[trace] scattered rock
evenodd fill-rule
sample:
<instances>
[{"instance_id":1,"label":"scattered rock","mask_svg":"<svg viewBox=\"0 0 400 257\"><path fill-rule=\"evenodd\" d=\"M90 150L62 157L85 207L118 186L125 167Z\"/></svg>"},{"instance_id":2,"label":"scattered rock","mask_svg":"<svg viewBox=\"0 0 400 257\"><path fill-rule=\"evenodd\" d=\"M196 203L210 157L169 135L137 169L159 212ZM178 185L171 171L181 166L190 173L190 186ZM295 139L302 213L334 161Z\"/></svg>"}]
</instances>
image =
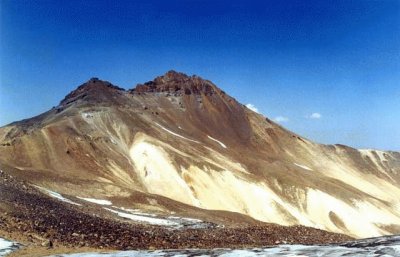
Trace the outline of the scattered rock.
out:
<instances>
[{"instance_id":1,"label":"scattered rock","mask_svg":"<svg viewBox=\"0 0 400 257\"><path fill-rule=\"evenodd\" d=\"M46 240L42 242L41 246L49 248L52 248L53 246L53 242L50 240Z\"/></svg>"}]
</instances>

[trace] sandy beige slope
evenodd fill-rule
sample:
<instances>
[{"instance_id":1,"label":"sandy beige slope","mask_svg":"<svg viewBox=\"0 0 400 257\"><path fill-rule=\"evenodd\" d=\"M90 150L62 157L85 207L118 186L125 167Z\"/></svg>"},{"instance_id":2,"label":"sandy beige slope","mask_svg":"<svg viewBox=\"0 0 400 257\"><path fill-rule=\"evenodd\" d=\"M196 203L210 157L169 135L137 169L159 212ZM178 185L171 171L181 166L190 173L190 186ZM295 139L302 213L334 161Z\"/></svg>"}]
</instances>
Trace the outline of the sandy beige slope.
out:
<instances>
[{"instance_id":1,"label":"sandy beige slope","mask_svg":"<svg viewBox=\"0 0 400 257\"><path fill-rule=\"evenodd\" d=\"M37 117L11 124L0 129L0 162L17 176L27 179L33 184L67 195L119 201L126 206L138 206L131 196L138 192L155 197L161 196L202 209L231 211L247 215L259 220L285 225L299 224L347 234L356 237L370 237L400 232L400 153L369 150L358 150L340 145L322 145L314 143L287 130L261 115L251 111L211 83L196 76L188 76L172 71L132 90L126 91L101 80L92 79L67 96L57 107ZM140 208L155 208L168 211L168 205L162 205L155 201L140 204Z\"/></svg>"}]
</instances>

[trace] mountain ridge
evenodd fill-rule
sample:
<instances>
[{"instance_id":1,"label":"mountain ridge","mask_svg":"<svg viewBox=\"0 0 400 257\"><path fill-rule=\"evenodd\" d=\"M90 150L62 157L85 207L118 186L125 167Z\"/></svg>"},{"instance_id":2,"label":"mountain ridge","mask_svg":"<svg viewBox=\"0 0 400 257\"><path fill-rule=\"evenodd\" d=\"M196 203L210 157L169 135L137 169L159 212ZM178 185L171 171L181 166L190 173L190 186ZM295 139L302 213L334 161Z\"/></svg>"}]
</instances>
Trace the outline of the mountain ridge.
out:
<instances>
[{"instance_id":1,"label":"mountain ridge","mask_svg":"<svg viewBox=\"0 0 400 257\"><path fill-rule=\"evenodd\" d=\"M28 180L32 184L71 197L104 199L130 209L134 207L149 211L157 210L166 213L176 210L173 201L192 206L196 210L190 214L212 222L213 217L206 210L217 210L243 214L260 221L286 225L303 225L356 237L365 237L383 235L400 232L400 203L397 197L400 193L400 153L394 152L360 150L340 145L320 145L289 131L265 117L248 109L207 80L171 71L149 82L137 85L134 90L124 90L108 82L93 78L67 95L57 107L39 116L0 128L0 165L12 171L14 176Z\"/></svg>"},{"instance_id":2,"label":"mountain ridge","mask_svg":"<svg viewBox=\"0 0 400 257\"><path fill-rule=\"evenodd\" d=\"M202 94L205 96L211 96L214 92L225 98L230 102L232 101L238 105L243 107L247 110L252 111L244 105L240 103L234 98L227 94L213 83L199 76L195 75L190 76L184 73L173 70L170 70L163 75L155 77L154 79L142 84L140 83L130 89L125 89L111 83L111 82L94 77L91 78L86 82L80 85L69 93L60 101L59 105L46 112L35 116L31 118L27 118L19 121L15 121L2 127L5 127L21 123L29 123L32 119L34 123L37 118L41 117L47 113L56 110L57 114L61 112L71 104L81 100L94 104L98 104L107 103L114 93L121 93L127 95L131 94L135 95L146 94L165 94L165 96L175 96L190 95L192 91L198 96ZM284 127L261 114L254 113L261 116L269 123L280 126L284 129ZM201 85L206 85L211 86L212 90L205 88L197 88ZM118 105L121 103L113 101L112 104ZM190 93L186 91L186 89L190 89ZM179 85L182 81L184 85Z\"/></svg>"},{"instance_id":3,"label":"mountain ridge","mask_svg":"<svg viewBox=\"0 0 400 257\"><path fill-rule=\"evenodd\" d=\"M92 77L84 83L78 86L73 90L71 91L60 101L58 106L53 107L53 109L62 110L64 106L69 104L80 98L86 97L88 92L92 91L99 92L107 90L132 94L151 93L159 93L180 94L184 93L185 86L194 86L194 92L198 94L201 90L199 91L194 83L176 88L168 84L168 82L185 82L189 81L191 82L196 81L202 83L209 84L216 89L215 91L230 98L239 104L245 107L245 105L240 103L233 97L226 94L224 90L221 89L214 84L212 82L197 75L188 75L184 73L173 70L169 70L165 74L156 77L152 80L143 83L139 83L131 89L125 89L106 80L99 79L98 77ZM331 145L347 147L354 149L361 150L381 151L399 153L399 151L390 149L382 149L370 147L366 148L359 148L340 143L335 143L331 144L324 144L328 146ZM1 127L9 126L21 122L26 122L53 110L51 108L50 110L32 117L23 119L6 124ZM267 121L283 128L283 125L275 122L262 114L258 113L260 115L264 117ZM95 100L105 100L100 98ZM322 144L324 143L315 142L316 143ZM314 140L306 139L310 141Z\"/></svg>"}]
</instances>

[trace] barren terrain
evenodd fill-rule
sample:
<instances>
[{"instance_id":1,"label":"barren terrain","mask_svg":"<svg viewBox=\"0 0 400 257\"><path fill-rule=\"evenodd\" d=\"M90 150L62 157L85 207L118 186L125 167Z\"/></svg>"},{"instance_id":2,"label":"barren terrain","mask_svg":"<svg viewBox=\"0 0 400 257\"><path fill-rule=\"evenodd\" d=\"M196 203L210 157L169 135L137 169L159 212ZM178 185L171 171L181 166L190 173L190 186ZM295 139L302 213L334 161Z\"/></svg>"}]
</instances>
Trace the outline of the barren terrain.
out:
<instances>
[{"instance_id":1,"label":"barren terrain","mask_svg":"<svg viewBox=\"0 0 400 257\"><path fill-rule=\"evenodd\" d=\"M0 127L0 167L2 171L0 186L0 226L1 236L37 246L50 239L54 247L76 247L116 249L248 247L278 244L282 242L307 244L343 241L352 238L362 238L400 233L400 152L360 150L341 145L320 145L289 131L265 117L248 109L208 80L171 71L163 75L127 91L107 82L94 78L83 84L66 96L59 105L36 117Z\"/></svg>"}]
</instances>

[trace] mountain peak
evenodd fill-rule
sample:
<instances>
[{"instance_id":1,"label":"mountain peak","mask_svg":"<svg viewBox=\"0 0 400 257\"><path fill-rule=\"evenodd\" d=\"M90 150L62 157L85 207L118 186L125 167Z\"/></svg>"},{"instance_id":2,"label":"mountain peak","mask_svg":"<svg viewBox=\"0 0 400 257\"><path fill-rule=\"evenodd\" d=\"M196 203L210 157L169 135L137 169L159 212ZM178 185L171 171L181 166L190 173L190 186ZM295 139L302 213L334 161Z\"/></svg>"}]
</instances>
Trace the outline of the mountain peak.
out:
<instances>
[{"instance_id":1,"label":"mountain peak","mask_svg":"<svg viewBox=\"0 0 400 257\"><path fill-rule=\"evenodd\" d=\"M181 92L187 95L194 94L200 94L211 95L217 91L221 91L211 82L200 77L195 75L189 76L183 73L171 70L162 75L157 77L153 80L147 82L143 84L139 84L133 89L129 92L133 93L162 92L177 93Z\"/></svg>"},{"instance_id":2,"label":"mountain peak","mask_svg":"<svg viewBox=\"0 0 400 257\"><path fill-rule=\"evenodd\" d=\"M90 94L98 96L107 94L107 92L114 91L124 91L124 89L114 85L111 83L107 81L100 80L100 79L96 77L92 77L86 82L82 84L76 89L69 93L60 103L60 105L63 105L68 104L77 100L80 99L84 98Z\"/></svg>"},{"instance_id":3,"label":"mountain peak","mask_svg":"<svg viewBox=\"0 0 400 257\"><path fill-rule=\"evenodd\" d=\"M162 79L166 81L184 81L190 79L190 78L191 77L184 73L175 71L176 70L170 70L163 75L156 78L157 79Z\"/></svg>"}]
</instances>

